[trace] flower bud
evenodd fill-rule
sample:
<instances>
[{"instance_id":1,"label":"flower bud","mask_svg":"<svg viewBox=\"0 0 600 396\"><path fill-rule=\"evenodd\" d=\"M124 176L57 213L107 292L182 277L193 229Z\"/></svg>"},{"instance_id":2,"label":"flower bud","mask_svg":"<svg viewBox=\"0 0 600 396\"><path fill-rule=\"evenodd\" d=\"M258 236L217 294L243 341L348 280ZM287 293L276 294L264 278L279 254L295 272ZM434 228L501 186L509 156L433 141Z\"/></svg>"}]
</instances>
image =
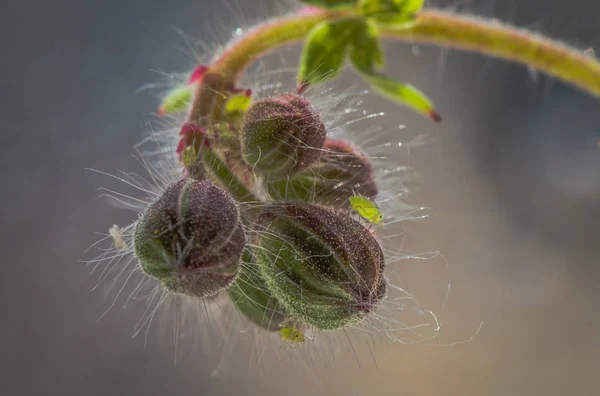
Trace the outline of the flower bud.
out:
<instances>
[{"instance_id":1,"label":"flower bud","mask_svg":"<svg viewBox=\"0 0 600 396\"><path fill-rule=\"evenodd\" d=\"M288 317L284 309L275 297L269 291L266 284L260 275L259 270L251 253L245 252L243 258L243 263L240 269L238 278L228 289L228 293L233 303L237 310L252 322L262 328L269 331L280 331L280 325L286 321Z\"/></svg>"},{"instance_id":2,"label":"flower bud","mask_svg":"<svg viewBox=\"0 0 600 396\"><path fill-rule=\"evenodd\" d=\"M314 202L337 207L348 207L349 198L357 194L373 199L378 195L378 189L374 179L374 172L370 160L357 148L347 141L334 139L327 139L324 145L324 151L318 162L312 166L299 172L291 178L273 181L267 184L268 192L274 200L297 200Z\"/></svg>"},{"instance_id":3,"label":"flower bud","mask_svg":"<svg viewBox=\"0 0 600 396\"><path fill-rule=\"evenodd\" d=\"M305 98L291 94L284 94L276 97L258 101L250 106L245 116L242 131L243 151L246 161L258 173L264 174L271 179L278 179L285 178L311 165L319 159L326 136L326 129L318 114Z\"/></svg>"},{"instance_id":4,"label":"flower bud","mask_svg":"<svg viewBox=\"0 0 600 396\"><path fill-rule=\"evenodd\" d=\"M162 282L165 287L171 291L194 297L206 297L214 295L226 288L235 280L245 242L245 236L237 204L229 194L208 180L196 181L190 178L185 178L170 185L159 198L148 207L137 222L134 234L135 253L139 260L143 271Z\"/></svg>"},{"instance_id":5,"label":"flower bud","mask_svg":"<svg viewBox=\"0 0 600 396\"><path fill-rule=\"evenodd\" d=\"M313 204L288 203L270 207L258 219L260 226L255 254L262 276L274 297L281 303L290 315L321 329L335 329L358 321L374 309L386 293L386 283L384 279L384 255L378 242L370 231L359 222L351 218L344 212Z\"/></svg>"}]
</instances>

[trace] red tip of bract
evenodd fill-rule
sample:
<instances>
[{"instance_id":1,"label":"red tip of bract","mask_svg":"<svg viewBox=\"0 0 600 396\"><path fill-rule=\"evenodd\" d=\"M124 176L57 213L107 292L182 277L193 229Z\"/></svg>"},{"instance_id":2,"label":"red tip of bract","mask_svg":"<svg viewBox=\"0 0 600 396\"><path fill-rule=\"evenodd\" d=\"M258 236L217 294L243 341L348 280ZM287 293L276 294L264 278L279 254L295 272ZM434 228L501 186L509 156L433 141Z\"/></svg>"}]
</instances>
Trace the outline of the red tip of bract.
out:
<instances>
[{"instance_id":1,"label":"red tip of bract","mask_svg":"<svg viewBox=\"0 0 600 396\"><path fill-rule=\"evenodd\" d=\"M163 116L166 114L166 110L162 107L161 107L157 110L157 114L162 117Z\"/></svg>"},{"instance_id":2,"label":"red tip of bract","mask_svg":"<svg viewBox=\"0 0 600 396\"><path fill-rule=\"evenodd\" d=\"M206 134L204 130L196 124L190 123L185 123L181 128L179 135L181 136L176 149L176 153L179 155L184 151L187 146L195 145L197 147L202 144L208 147L210 146L210 142L206 138Z\"/></svg>"},{"instance_id":3,"label":"red tip of bract","mask_svg":"<svg viewBox=\"0 0 600 396\"><path fill-rule=\"evenodd\" d=\"M299 94L299 95L304 93L309 86L310 85L306 82L302 82L296 89L296 93Z\"/></svg>"},{"instance_id":4,"label":"red tip of bract","mask_svg":"<svg viewBox=\"0 0 600 396\"><path fill-rule=\"evenodd\" d=\"M336 152L352 153L357 149L349 142L345 140L341 139L329 139L325 140L324 149Z\"/></svg>"},{"instance_id":5,"label":"red tip of bract","mask_svg":"<svg viewBox=\"0 0 600 396\"><path fill-rule=\"evenodd\" d=\"M180 132L180 136L186 136L192 134L204 134L204 130L202 128L195 124L191 123L184 123L181 128Z\"/></svg>"},{"instance_id":6,"label":"red tip of bract","mask_svg":"<svg viewBox=\"0 0 600 396\"><path fill-rule=\"evenodd\" d=\"M178 143L176 150L176 154L181 157L181 153L185 150L186 146L186 142L184 138L181 138Z\"/></svg>"},{"instance_id":7,"label":"red tip of bract","mask_svg":"<svg viewBox=\"0 0 600 396\"><path fill-rule=\"evenodd\" d=\"M188 84L192 84L197 82L201 79L208 69L208 67L203 65L200 65L192 72L188 81Z\"/></svg>"},{"instance_id":8,"label":"red tip of bract","mask_svg":"<svg viewBox=\"0 0 600 396\"><path fill-rule=\"evenodd\" d=\"M434 121L438 123L439 123L443 120L442 119L441 115L434 110L431 110L428 114L429 118L430 118Z\"/></svg>"}]
</instances>

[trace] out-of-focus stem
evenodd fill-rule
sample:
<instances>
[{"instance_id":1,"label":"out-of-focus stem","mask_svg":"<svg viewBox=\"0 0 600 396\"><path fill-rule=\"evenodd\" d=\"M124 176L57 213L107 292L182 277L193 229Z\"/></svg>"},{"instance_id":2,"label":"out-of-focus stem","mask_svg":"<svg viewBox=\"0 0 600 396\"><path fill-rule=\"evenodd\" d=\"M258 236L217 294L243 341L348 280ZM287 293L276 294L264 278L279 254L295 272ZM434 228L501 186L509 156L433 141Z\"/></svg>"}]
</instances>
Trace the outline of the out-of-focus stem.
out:
<instances>
[{"instance_id":1,"label":"out-of-focus stem","mask_svg":"<svg viewBox=\"0 0 600 396\"><path fill-rule=\"evenodd\" d=\"M600 64L595 57L587 56L580 51L560 43L530 32L503 24L497 21L433 10L424 10L418 15L416 23L410 27L397 27L389 25L381 25L380 29L385 37L416 43L425 43L465 50L523 63L578 87L596 96L600 96ZM303 12L269 21L254 28L230 43L224 51L215 58L209 69L214 79L208 84L199 84L189 116L189 122L211 121L220 119L220 112L225 99L227 90L232 88L247 67L260 56L283 45L303 39L314 26L324 21L353 15L350 11L337 12L314 10L310 12Z\"/></svg>"}]
</instances>

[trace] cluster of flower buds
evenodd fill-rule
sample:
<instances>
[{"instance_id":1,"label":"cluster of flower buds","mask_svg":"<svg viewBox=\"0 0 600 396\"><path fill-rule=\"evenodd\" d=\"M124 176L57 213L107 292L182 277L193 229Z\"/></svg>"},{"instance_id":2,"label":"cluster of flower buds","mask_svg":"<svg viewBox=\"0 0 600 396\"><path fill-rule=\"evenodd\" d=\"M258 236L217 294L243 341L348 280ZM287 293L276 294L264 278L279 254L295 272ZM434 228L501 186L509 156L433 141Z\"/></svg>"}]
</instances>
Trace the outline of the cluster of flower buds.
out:
<instances>
[{"instance_id":1,"label":"cluster of flower buds","mask_svg":"<svg viewBox=\"0 0 600 396\"><path fill-rule=\"evenodd\" d=\"M171 184L155 202L150 205L137 222L134 234L135 251L143 271L157 279L169 290L192 297L209 297L226 290L238 311L251 322L267 330L279 330L283 323L304 323L320 329L332 330L357 322L374 310L386 294L383 252L368 223L352 216L348 207L350 198L358 194L372 200L378 193L369 159L357 147L346 141L327 138L326 128L319 114L306 98L292 93L252 102L228 129L237 134L236 141L215 138L212 145L194 145L194 158L214 158L210 161L193 161L194 165L213 166L206 172L184 172L187 176ZM184 168L192 165L183 154L191 150L183 138L178 149ZM230 167L230 158L237 158L244 166ZM255 195L255 204L248 201L248 194Z\"/></svg>"}]
</instances>

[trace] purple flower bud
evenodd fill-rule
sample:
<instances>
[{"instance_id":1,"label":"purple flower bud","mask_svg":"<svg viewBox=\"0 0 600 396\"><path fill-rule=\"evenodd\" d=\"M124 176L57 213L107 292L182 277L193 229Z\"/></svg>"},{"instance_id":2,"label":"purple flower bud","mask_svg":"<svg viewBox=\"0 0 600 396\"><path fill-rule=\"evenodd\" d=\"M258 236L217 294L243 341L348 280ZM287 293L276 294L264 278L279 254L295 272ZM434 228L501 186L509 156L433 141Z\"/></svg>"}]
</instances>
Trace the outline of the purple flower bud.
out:
<instances>
[{"instance_id":1,"label":"purple flower bud","mask_svg":"<svg viewBox=\"0 0 600 396\"><path fill-rule=\"evenodd\" d=\"M356 322L374 310L386 293L386 283L384 277L384 255L378 242L372 233L359 222L348 216L345 212L313 204L287 203L270 207L259 218L260 231L255 252L258 267L270 291L290 315L321 329L334 329Z\"/></svg>"},{"instance_id":2,"label":"purple flower bud","mask_svg":"<svg viewBox=\"0 0 600 396\"><path fill-rule=\"evenodd\" d=\"M166 288L172 291L190 296L205 297L215 295L231 284L236 278L245 241L245 236L237 204L229 194L208 180L198 181L189 178L185 178L170 185L158 199L150 205L137 222L134 234L135 253L140 261L142 270L152 277L159 279Z\"/></svg>"},{"instance_id":3,"label":"purple flower bud","mask_svg":"<svg viewBox=\"0 0 600 396\"><path fill-rule=\"evenodd\" d=\"M263 174L271 179L278 179L285 178L311 165L319 159L326 136L326 129L318 114L306 99L300 96L291 94L287 94L258 101L249 108L245 116L242 131L243 150L246 161L257 172Z\"/></svg>"}]
</instances>

